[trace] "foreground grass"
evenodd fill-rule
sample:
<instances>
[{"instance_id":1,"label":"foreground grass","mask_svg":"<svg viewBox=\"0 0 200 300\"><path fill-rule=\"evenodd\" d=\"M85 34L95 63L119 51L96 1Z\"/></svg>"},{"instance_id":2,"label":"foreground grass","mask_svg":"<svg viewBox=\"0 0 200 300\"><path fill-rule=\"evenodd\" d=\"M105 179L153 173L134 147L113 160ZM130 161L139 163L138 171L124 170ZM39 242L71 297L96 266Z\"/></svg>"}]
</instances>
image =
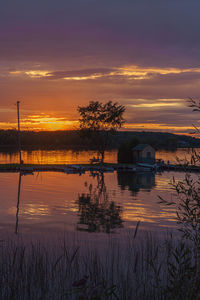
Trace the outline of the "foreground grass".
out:
<instances>
[{"instance_id":1,"label":"foreground grass","mask_svg":"<svg viewBox=\"0 0 200 300\"><path fill-rule=\"evenodd\" d=\"M125 299L130 300L175 299L200 299L199 284L199 260L195 255L197 250L190 247L192 245L187 245L180 240L176 240L169 236L165 240L156 238L149 234L139 238L133 232L126 236L120 244L114 240L110 239L107 244L101 247L96 247L85 244L79 246L75 243L63 239L63 240L52 245L41 243L29 243L25 245L21 242L9 242L2 241L0 245L0 299L48 300L53 299L59 300L64 299L77 299L81 300L96 299Z\"/></svg>"}]
</instances>

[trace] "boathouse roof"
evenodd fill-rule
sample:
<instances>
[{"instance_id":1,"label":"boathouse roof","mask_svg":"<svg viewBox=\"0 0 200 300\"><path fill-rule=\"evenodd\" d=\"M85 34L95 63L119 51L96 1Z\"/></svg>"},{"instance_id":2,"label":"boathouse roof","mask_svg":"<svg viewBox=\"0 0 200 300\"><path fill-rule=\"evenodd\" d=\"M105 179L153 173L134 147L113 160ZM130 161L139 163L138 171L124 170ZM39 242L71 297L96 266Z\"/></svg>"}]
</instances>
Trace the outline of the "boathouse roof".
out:
<instances>
[{"instance_id":1,"label":"boathouse roof","mask_svg":"<svg viewBox=\"0 0 200 300\"><path fill-rule=\"evenodd\" d=\"M131 149L134 151L141 151L145 149L145 148L150 146L151 147L149 144L139 144Z\"/></svg>"}]
</instances>

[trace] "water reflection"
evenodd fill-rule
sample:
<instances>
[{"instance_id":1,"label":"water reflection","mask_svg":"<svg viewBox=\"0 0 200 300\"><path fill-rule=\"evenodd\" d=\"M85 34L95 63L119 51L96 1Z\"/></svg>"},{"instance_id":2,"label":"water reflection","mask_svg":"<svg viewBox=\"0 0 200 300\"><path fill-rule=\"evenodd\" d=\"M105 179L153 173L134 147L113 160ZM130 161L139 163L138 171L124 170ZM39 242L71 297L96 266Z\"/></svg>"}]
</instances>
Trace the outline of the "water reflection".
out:
<instances>
[{"instance_id":1,"label":"water reflection","mask_svg":"<svg viewBox=\"0 0 200 300\"><path fill-rule=\"evenodd\" d=\"M95 156L96 157L98 153L97 151L73 150L32 150L30 151L24 150L20 153L22 154L22 159L25 164L68 164L89 163L90 159ZM0 150L0 163L19 163L19 151L4 151ZM105 152L105 162L117 162L117 150L110 150Z\"/></svg>"},{"instance_id":2,"label":"water reflection","mask_svg":"<svg viewBox=\"0 0 200 300\"><path fill-rule=\"evenodd\" d=\"M109 201L109 195L107 191L104 179L104 174L97 172L91 175L97 178L97 185L95 188L92 184L84 183L88 188L88 193L84 193L78 196L78 202L77 200L79 212L79 221L77 226L77 230L81 231L94 232L100 232L111 233L114 229L123 227L122 223L123 223L121 216L122 214L122 210L121 206L116 205L115 201Z\"/></svg>"},{"instance_id":3,"label":"water reflection","mask_svg":"<svg viewBox=\"0 0 200 300\"><path fill-rule=\"evenodd\" d=\"M161 175L149 173L142 174L126 173L95 173L91 174L87 172L81 176L77 174L66 174L59 172L40 172L32 176L16 173L0 173L1 206L0 209L0 236L8 231L21 236L40 235L50 235L54 234L78 231L95 232L118 232L122 233L128 228L136 227L134 222L141 221L141 228L154 230L159 230L166 227L176 227L175 219L176 217L174 207L163 207L158 204L158 194L162 197L171 196L171 187L168 183L173 176L181 180L184 174L182 173L163 172ZM103 235L98 234L99 238Z\"/></svg>"},{"instance_id":4,"label":"water reflection","mask_svg":"<svg viewBox=\"0 0 200 300\"><path fill-rule=\"evenodd\" d=\"M78 204L79 219L77 223L77 231L98 232L112 233L114 229L123 227L123 222L121 217L122 213L122 208L113 201L110 201L110 196L105 185L104 174L99 172L91 172L91 176L96 179L96 184L91 184L91 182L85 182L85 187L88 191L87 193L83 193L78 196L78 201L75 203ZM22 179L22 175L27 175L22 172L19 172L18 186L17 197L16 214L15 231L16 236L19 232L19 226L20 204L21 189ZM25 215L25 212L22 213ZM63 205L62 208L63 211Z\"/></svg>"},{"instance_id":5,"label":"water reflection","mask_svg":"<svg viewBox=\"0 0 200 300\"><path fill-rule=\"evenodd\" d=\"M31 151L23 150L22 153L22 158L25 164L39 164L37 163L46 164L62 164L89 163L90 158L97 156L97 151L73 150L68 150L64 149L62 150L29 150ZM182 160L191 160L191 150L182 148L174 151L160 150L156 150L156 159L161 159L165 161L170 161L170 163L177 163L177 157ZM19 155L18 151L5 148L5 149L0 148L0 163L19 163ZM116 163L117 161L117 150L110 150L105 152L105 162ZM197 153L199 153L199 149L196 149Z\"/></svg>"},{"instance_id":6,"label":"water reflection","mask_svg":"<svg viewBox=\"0 0 200 300\"><path fill-rule=\"evenodd\" d=\"M18 234L18 230L19 218L19 212L20 202L21 186L21 176L22 176L21 172L19 172L19 176L18 189L17 203L16 218L15 233L16 234Z\"/></svg>"},{"instance_id":7,"label":"water reflection","mask_svg":"<svg viewBox=\"0 0 200 300\"><path fill-rule=\"evenodd\" d=\"M140 190L141 189L148 191L155 187L155 173L151 172L138 173L130 172L118 172L117 174L118 184L122 190L123 190L127 189L131 191L133 196L137 195L137 194Z\"/></svg>"}]
</instances>

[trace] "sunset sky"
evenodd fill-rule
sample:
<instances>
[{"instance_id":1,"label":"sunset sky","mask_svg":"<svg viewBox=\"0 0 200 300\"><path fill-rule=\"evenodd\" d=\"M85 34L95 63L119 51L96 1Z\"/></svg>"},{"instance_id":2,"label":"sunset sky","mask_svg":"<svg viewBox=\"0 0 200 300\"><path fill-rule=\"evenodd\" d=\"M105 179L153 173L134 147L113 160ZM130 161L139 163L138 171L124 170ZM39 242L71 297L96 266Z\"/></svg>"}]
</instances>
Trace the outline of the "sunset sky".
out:
<instances>
[{"instance_id":1,"label":"sunset sky","mask_svg":"<svg viewBox=\"0 0 200 300\"><path fill-rule=\"evenodd\" d=\"M194 113L187 103L188 97L200 99L200 1L196 0L106 0L29 0L2 0L0 10L0 129L16 128L16 101L21 100L21 116L23 129L45 129L52 130L77 128L77 106L87 104L90 100L109 101L116 101L126 106L125 123L124 129L133 130L166 131L178 133L186 133L191 131L194 123L197 127L200 116L198 112Z\"/></svg>"}]
</instances>

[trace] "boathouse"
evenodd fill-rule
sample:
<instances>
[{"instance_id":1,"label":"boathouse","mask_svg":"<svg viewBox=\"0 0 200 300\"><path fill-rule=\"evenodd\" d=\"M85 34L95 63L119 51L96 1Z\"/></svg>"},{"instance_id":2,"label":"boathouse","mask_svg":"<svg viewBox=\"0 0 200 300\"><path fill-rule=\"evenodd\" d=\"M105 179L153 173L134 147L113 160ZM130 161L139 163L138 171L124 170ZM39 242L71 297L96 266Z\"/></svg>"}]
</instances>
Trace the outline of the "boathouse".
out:
<instances>
[{"instance_id":1,"label":"boathouse","mask_svg":"<svg viewBox=\"0 0 200 300\"><path fill-rule=\"evenodd\" d=\"M155 164L155 149L151 146L147 144L138 144L138 145L133 148L132 147L133 163L140 163Z\"/></svg>"}]
</instances>

